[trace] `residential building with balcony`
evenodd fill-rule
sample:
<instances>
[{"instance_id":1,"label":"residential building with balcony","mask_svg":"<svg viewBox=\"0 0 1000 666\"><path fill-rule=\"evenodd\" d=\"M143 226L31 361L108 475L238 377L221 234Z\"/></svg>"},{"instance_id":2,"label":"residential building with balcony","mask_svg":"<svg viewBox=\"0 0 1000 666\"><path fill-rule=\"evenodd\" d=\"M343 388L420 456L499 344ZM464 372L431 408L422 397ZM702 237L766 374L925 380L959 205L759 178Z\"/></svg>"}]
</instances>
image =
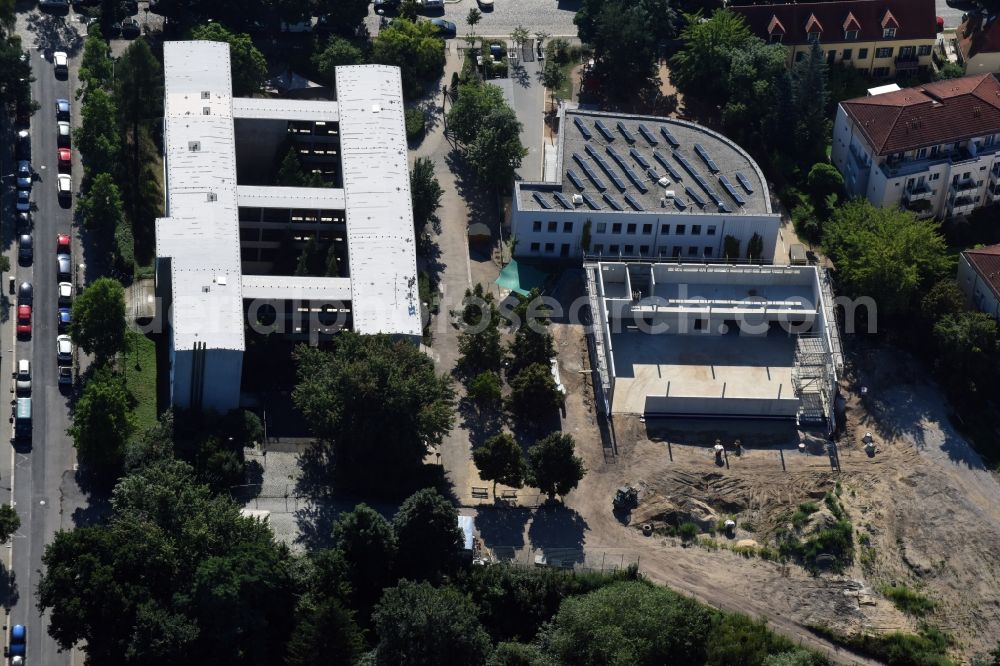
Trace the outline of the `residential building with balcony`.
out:
<instances>
[{"instance_id":1,"label":"residential building with balcony","mask_svg":"<svg viewBox=\"0 0 1000 666\"><path fill-rule=\"evenodd\" d=\"M740 147L721 134L691 122L670 118L611 113L565 108L560 111L559 144L551 180L538 182L515 181L510 225L516 242L514 253L518 258L563 260L589 257L714 262L724 260L728 236L732 261L773 262L776 253L780 215L773 210L767 182L756 162ZM748 256L755 235L763 242L759 256Z\"/></svg>"},{"instance_id":2,"label":"residential building with balcony","mask_svg":"<svg viewBox=\"0 0 1000 666\"><path fill-rule=\"evenodd\" d=\"M965 251L960 254L957 276L959 286L973 307L1000 321L1000 244Z\"/></svg>"},{"instance_id":3,"label":"residential building with balcony","mask_svg":"<svg viewBox=\"0 0 1000 666\"><path fill-rule=\"evenodd\" d=\"M976 209L1000 201L1000 85L991 73L937 82L887 93L848 100L840 103L835 120L831 158L844 177L845 188L850 196L864 196L875 205L904 207L922 217L946 218L967 215Z\"/></svg>"},{"instance_id":4,"label":"residential building with balcony","mask_svg":"<svg viewBox=\"0 0 1000 666\"><path fill-rule=\"evenodd\" d=\"M789 64L806 59L814 43L821 47L828 64L842 64L864 70L876 77L891 77L900 74L912 74L931 65L932 51L937 39L935 0L835 0L826 2L755 4L728 7L731 11L742 16L753 33L767 42L787 46Z\"/></svg>"}]
</instances>

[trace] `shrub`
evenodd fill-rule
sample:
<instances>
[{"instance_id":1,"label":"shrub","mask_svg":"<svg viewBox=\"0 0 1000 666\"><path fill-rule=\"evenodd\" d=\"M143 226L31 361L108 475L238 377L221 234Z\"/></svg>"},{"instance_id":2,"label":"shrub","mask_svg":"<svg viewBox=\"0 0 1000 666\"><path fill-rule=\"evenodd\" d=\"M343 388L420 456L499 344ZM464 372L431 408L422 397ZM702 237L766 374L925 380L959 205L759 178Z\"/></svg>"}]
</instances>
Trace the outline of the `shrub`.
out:
<instances>
[{"instance_id":1,"label":"shrub","mask_svg":"<svg viewBox=\"0 0 1000 666\"><path fill-rule=\"evenodd\" d=\"M130 225L124 221L116 227L114 236L115 244L114 259L118 269L129 274L133 273L135 260L134 251L134 239Z\"/></svg>"},{"instance_id":2,"label":"shrub","mask_svg":"<svg viewBox=\"0 0 1000 666\"><path fill-rule=\"evenodd\" d=\"M678 534L682 540L682 541L687 542L693 541L698 535L700 531L697 525L691 522L685 522L678 527Z\"/></svg>"},{"instance_id":3,"label":"shrub","mask_svg":"<svg viewBox=\"0 0 1000 666\"><path fill-rule=\"evenodd\" d=\"M426 117L423 111L419 109L406 109L405 114L405 127L408 140L415 140L421 137L425 131Z\"/></svg>"},{"instance_id":4,"label":"shrub","mask_svg":"<svg viewBox=\"0 0 1000 666\"><path fill-rule=\"evenodd\" d=\"M936 606L934 601L914 590L904 585L897 586L885 585L880 588L881 593L895 605L898 610L917 617L921 617L934 610Z\"/></svg>"}]
</instances>

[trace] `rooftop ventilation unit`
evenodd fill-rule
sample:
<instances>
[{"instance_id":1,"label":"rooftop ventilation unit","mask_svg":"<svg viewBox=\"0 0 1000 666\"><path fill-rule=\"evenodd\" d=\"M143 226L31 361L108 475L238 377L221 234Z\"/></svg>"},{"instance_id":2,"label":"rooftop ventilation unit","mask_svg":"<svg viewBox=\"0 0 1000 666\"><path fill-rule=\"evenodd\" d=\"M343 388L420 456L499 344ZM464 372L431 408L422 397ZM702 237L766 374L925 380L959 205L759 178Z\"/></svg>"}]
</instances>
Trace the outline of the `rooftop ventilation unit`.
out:
<instances>
[{"instance_id":1,"label":"rooftop ventilation unit","mask_svg":"<svg viewBox=\"0 0 1000 666\"><path fill-rule=\"evenodd\" d=\"M664 176L664 177L659 178L658 183L661 187L665 187L671 184L671 183L670 179Z\"/></svg>"},{"instance_id":2,"label":"rooftop ventilation unit","mask_svg":"<svg viewBox=\"0 0 1000 666\"><path fill-rule=\"evenodd\" d=\"M584 199L582 195L578 194L574 194L572 197L572 203L576 206L582 205L584 203Z\"/></svg>"}]
</instances>

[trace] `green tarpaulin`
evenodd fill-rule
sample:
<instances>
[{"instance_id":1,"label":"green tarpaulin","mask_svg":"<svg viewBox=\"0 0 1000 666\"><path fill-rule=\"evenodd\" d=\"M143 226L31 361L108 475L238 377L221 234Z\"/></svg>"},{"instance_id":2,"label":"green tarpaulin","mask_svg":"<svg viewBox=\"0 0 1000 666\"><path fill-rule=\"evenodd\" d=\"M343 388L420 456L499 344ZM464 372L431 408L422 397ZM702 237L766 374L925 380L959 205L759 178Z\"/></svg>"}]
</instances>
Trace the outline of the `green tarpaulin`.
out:
<instances>
[{"instance_id":1,"label":"green tarpaulin","mask_svg":"<svg viewBox=\"0 0 1000 666\"><path fill-rule=\"evenodd\" d=\"M541 288L545 282L546 274L533 266L520 264L515 260L511 260L502 270L495 283L501 287L515 292L526 297L533 288Z\"/></svg>"}]
</instances>

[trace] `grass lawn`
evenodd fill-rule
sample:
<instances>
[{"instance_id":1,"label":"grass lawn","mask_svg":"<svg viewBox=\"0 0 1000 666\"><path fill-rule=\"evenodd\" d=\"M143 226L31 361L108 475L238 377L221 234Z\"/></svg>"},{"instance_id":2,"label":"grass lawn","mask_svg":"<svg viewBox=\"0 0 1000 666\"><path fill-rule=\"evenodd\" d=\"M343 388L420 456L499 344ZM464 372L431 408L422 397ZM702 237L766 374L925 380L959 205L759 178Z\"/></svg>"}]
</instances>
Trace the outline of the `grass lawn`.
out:
<instances>
[{"instance_id":1,"label":"grass lawn","mask_svg":"<svg viewBox=\"0 0 1000 666\"><path fill-rule=\"evenodd\" d=\"M563 72L564 78L563 84L557 89L548 93L559 99L564 100L573 100L573 86L572 71L580 62L579 57L573 58L572 56L569 61L561 65L560 68Z\"/></svg>"},{"instance_id":2,"label":"grass lawn","mask_svg":"<svg viewBox=\"0 0 1000 666\"><path fill-rule=\"evenodd\" d=\"M127 350L123 359L123 365L126 376L126 387L133 400L133 414L137 431L142 432L157 423L157 367L156 346L153 340L135 331L129 330L127 334Z\"/></svg>"}]
</instances>

